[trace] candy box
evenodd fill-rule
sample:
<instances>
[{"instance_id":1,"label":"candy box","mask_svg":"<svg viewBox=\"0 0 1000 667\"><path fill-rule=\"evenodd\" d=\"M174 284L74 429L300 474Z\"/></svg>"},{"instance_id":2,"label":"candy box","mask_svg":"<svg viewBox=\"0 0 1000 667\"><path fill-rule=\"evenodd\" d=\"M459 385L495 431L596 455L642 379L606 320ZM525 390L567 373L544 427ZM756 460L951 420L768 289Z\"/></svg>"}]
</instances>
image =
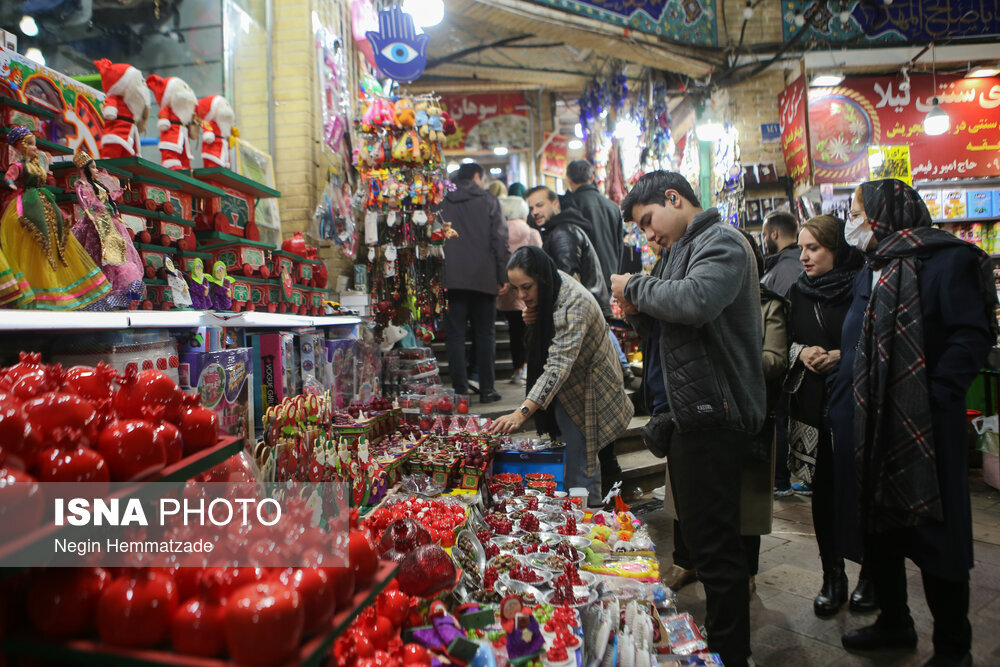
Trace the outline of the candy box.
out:
<instances>
[{"instance_id":1,"label":"candy box","mask_svg":"<svg viewBox=\"0 0 1000 667\"><path fill-rule=\"evenodd\" d=\"M983 190L972 190L967 192L967 205L968 217L975 219L993 217L993 199L992 192Z\"/></svg>"},{"instance_id":2,"label":"candy box","mask_svg":"<svg viewBox=\"0 0 1000 667\"><path fill-rule=\"evenodd\" d=\"M254 385L254 404L260 406L259 412L263 414L268 408L280 404L284 398L300 395L302 388L301 370L298 358L299 353L296 343L297 334L284 332L253 334L247 338L253 349Z\"/></svg>"},{"instance_id":3,"label":"candy box","mask_svg":"<svg viewBox=\"0 0 1000 667\"><path fill-rule=\"evenodd\" d=\"M181 355L179 369L179 384L184 391L197 391L203 405L218 413L221 433L246 439L249 443L254 441L254 430L251 387L253 375L252 348L234 348L220 351L186 353Z\"/></svg>"}]
</instances>

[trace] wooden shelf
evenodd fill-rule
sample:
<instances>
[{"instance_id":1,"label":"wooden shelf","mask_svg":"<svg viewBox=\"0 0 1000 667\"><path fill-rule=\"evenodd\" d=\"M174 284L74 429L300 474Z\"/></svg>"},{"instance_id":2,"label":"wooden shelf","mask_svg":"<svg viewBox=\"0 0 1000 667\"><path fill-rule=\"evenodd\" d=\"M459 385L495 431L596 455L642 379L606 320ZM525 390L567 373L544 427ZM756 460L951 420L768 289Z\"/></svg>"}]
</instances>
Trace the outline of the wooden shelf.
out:
<instances>
[{"instance_id":1,"label":"wooden shelf","mask_svg":"<svg viewBox=\"0 0 1000 667\"><path fill-rule=\"evenodd\" d=\"M53 312L30 310L7 309L0 311L0 332L43 330L66 331L101 330L112 330L134 328L192 328L208 326L238 328L281 329L353 325L360 323L360 318L355 316L304 316L278 313L254 312L234 313L196 310L150 311L143 310L103 312Z\"/></svg>"},{"instance_id":2,"label":"wooden shelf","mask_svg":"<svg viewBox=\"0 0 1000 667\"><path fill-rule=\"evenodd\" d=\"M224 185L238 191L243 192L257 198L272 198L282 196L279 191L252 180L228 169L220 167L197 169L192 172L195 178L213 183Z\"/></svg>"},{"instance_id":3,"label":"wooden shelf","mask_svg":"<svg viewBox=\"0 0 1000 667\"><path fill-rule=\"evenodd\" d=\"M52 120L56 118L56 114L52 111L27 103L21 102L5 96L0 96L0 106L7 106L11 108L16 109L47 120Z\"/></svg>"},{"instance_id":4,"label":"wooden shelf","mask_svg":"<svg viewBox=\"0 0 1000 667\"><path fill-rule=\"evenodd\" d=\"M168 650L134 650L112 647L95 640L80 640L57 642L36 636L9 636L0 647L5 652L54 662L58 664L91 664L96 665L135 666L149 665L203 667L232 667L236 664L228 660L179 655ZM301 645L297 657L287 664L311 667L320 664L332 644L350 625L361 612L372 604L379 593L395 578L398 571L398 563L382 561L377 571L374 582L370 588L356 593L350 605L336 614L332 620L330 630L308 640Z\"/></svg>"},{"instance_id":5,"label":"wooden shelf","mask_svg":"<svg viewBox=\"0 0 1000 667\"><path fill-rule=\"evenodd\" d=\"M197 197L219 197L225 194L222 190L193 178L182 171L171 170L153 162L136 157L102 160L102 164L106 164L127 171L137 180L155 181L168 187L182 191Z\"/></svg>"}]
</instances>

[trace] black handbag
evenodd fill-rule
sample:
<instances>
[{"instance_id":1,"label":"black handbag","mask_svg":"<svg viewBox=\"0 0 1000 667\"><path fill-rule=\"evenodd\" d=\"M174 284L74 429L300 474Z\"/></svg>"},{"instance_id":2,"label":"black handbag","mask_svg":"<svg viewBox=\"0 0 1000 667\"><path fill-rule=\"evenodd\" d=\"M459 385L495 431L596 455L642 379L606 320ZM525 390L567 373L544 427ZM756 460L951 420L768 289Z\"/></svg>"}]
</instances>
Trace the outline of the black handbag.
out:
<instances>
[{"instance_id":1,"label":"black handbag","mask_svg":"<svg viewBox=\"0 0 1000 667\"><path fill-rule=\"evenodd\" d=\"M664 458L668 455L671 438L676 426L671 412L664 412L651 418L640 430L641 437L646 448L657 458Z\"/></svg>"}]
</instances>

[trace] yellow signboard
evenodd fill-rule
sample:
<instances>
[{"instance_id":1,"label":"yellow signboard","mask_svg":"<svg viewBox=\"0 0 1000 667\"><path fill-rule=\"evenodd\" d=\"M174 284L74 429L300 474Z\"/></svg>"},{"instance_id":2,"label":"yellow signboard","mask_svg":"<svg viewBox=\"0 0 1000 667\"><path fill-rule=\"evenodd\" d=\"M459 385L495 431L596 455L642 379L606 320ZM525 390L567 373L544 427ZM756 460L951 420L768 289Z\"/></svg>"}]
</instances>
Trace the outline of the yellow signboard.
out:
<instances>
[{"instance_id":1,"label":"yellow signboard","mask_svg":"<svg viewBox=\"0 0 1000 667\"><path fill-rule=\"evenodd\" d=\"M868 146L869 179L874 180L894 178L912 186L912 178L910 160L910 149L908 145L894 145L892 146Z\"/></svg>"}]
</instances>

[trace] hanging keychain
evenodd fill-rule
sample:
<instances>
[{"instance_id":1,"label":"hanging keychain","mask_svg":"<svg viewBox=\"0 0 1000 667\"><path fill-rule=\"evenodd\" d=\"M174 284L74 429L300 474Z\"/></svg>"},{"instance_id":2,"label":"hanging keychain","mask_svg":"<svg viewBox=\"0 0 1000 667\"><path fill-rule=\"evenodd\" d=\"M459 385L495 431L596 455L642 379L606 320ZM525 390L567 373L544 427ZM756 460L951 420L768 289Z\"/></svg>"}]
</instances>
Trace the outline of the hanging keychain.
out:
<instances>
[{"instance_id":1,"label":"hanging keychain","mask_svg":"<svg viewBox=\"0 0 1000 667\"><path fill-rule=\"evenodd\" d=\"M383 256L385 263L384 275L387 277L392 277L396 275L396 268L397 250L395 246L391 244L386 244L383 249Z\"/></svg>"}]
</instances>

